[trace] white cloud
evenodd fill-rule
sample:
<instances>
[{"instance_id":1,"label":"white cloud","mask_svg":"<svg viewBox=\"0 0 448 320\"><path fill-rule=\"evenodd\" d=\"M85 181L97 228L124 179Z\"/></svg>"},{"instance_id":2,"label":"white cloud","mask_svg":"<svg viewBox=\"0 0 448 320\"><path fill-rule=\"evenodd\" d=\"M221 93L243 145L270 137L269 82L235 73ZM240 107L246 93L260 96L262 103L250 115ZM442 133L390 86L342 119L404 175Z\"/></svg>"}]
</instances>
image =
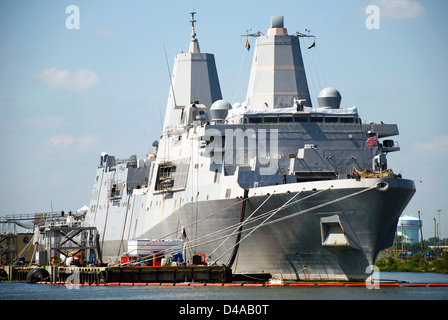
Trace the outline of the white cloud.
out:
<instances>
[{"instance_id":1,"label":"white cloud","mask_svg":"<svg viewBox=\"0 0 448 320\"><path fill-rule=\"evenodd\" d=\"M419 140L413 143L412 150L416 152L424 154L428 154L434 156L435 154L440 156L444 155L448 155L448 133L442 135L433 137L429 140L425 141Z\"/></svg>"},{"instance_id":2,"label":"white cloud","mask_svg":"<svg viewBox=\"0 0 448 320\"><path fill-rule=\"evenodd\" d=\"M81 69L77 70L74 74L67 70L57 70L55 66L44 70L38 74L39 79L40 78L52 88L60 88L65 89L76 92L86 91L96 86L100 82L100 78L97 74L90 70L85 69Z\"/></svg>"},{"instance_id":3,"label":"white cloud","mask_svg":"<svg viewBox=\"0 0 448 320\"><path fill-rule=\"evenodd\" d=\"M419 16L425 12L425 8L416 0L374 0L370 3L378 6L380 10L380 15L386 17L404 19L413 18Z\"/></svg>"},{"instance_id":4,"label":"white cloud","mask_svg":"<svg viewBox=\"0 0 448 320\"><path fill-rule=\"evenodd\" d=\"M57 128L71 125L71 123L63 117L54 115L48 115L44 116L35 118L26 118L22 120L22 125L25 127L48 128Z\"/></svg>"},{"instance_id":5,"label":"white cloud","mask_svg":"<svg viewBox=\"0 0 448 320\"><path fill-rule=\"evenodd\" d=\"M94 34L98 36L105 37L109 37L113 34L111 30L104 28L96 28L94 29L93 30Z\"/></svg>"},{"instance_id":6,"label":"white cloud","mask_svg":"<svg viewBox=\"0 0 448 320\"><path fill-rule=\"evenodd\" d=\"M89 135L86 135L79 137L78 141L81 147L84 148L88 148L94 146L99 143L99 138L95 135L91 134L87 134Z\"/></svg>"},{"instance_id":7,"label":"white cloud","mask_svg":"<svg viewBox=\"0 0 448 320\"><path fill-rule=\"evenodd\" d=\"M61 134L51 138L50 141L53 145L53 146L62 148L70 146L75 140L74 138L66 134Z\"/></svg>"},{"instance_id":8,"label":"white cloud","mask_svg":"<svg viewBox=\"0 0 448 320\"><path fill-rule=\"evenodd\" d=\"M52 137L50 139L51 144L55 147L60 148L70 147L68 146L84 149L89 148L98 144L100 140L99 137L93 134L88 134L76 137L63 133Z\"/></svg>"}]
</instances>

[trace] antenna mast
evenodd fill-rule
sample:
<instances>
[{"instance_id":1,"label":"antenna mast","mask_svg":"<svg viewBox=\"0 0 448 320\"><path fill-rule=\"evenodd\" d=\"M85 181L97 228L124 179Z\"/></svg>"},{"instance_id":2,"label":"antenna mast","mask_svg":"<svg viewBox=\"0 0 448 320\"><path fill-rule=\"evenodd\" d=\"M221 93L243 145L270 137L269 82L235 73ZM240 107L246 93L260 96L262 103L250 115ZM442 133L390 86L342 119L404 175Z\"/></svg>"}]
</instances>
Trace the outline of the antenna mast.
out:
<instances>
[{"instance_id":1,"label":"antenna mast","mask_svg":"<svg viewBox=\"0 0 448 320\"><path fill-rule=\"evenodd\" d=\"M195 21L194 16L196 13L195 11L191 11L190 13L192 17L191 21L190 19L192 29L191 36L192 38L190 44L189 53L200 53L199 45L197 40L196 38L195 25L196 19Z\"/></svg>"},{"instance_id":2,"label":"antenna mast","mask_svg":"<svg viewBox=\"0 0 448 320\"><path fill-rule=\"evenodd\" d=\"M195 28L194 23L197 21L194 19L194 15L197 13L194 11L190 11L192 12L188 12L191 14L192 18L190 21L192 25L192 31L191 35L192 37L192 41L197 41L196 38Z\"/></svg>"}]
</instances>

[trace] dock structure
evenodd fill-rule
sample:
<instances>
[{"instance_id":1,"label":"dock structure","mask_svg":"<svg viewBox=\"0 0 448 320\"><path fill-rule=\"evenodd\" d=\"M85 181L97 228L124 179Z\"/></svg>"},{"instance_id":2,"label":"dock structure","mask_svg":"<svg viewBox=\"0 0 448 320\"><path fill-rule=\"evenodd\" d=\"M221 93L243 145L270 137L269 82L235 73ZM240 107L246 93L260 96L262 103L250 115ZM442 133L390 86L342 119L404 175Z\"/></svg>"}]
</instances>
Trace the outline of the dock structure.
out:
<instances>
[{"instance_id":1,"label":"dock structure","mask_svg":"<svg viewBox=\"0 0 448 320\"><path fill-rule=\"evenodd\" d=\"M212 282L226 283L232 281L232 274L230 269L224 266L168 266L164 267L140 267L128 268L114 267L106 268L106 282L128 282L135 283L139 282L154 283L167 283L190 282Z\"/></svg>"},{"instance_id":2,"label":"dock structure","mask_svg":"<svg viewBox=\"0 0 448 320\"><path fill-rule=\"evenodd\" d=\"M80 267L72 266L68 267L58 266L30 267L6 266L4 268L6 275L2 280L7 281L30 282L30 283L41 282L46 282L54 284L69 284L96 285L112 283L176 283L185 282L208 283L228 283L233 281L231 269L224 266L181 266L137 267L122 266L106 267ZM31 276L32 272L37 275Z\"/></svg>"},{"instance_id":3,"label":"dock structure","mask_svg":"<svg viewBox=\"0 0 448 320\"><path fill-rule=\"evenodd\" d=\"M77 255L81 253L84 257L88 257L88 261L95 262L95 257L99 257L98 233L96 227L64 226L47 226L41 228L47 241L46 250L39 253L40 263L46 263L49 256L53 260L63 255L66 259Z\"/></svg>"},{"instance_id":4,"label":"dock structure","mask_svg":"<svg viewBox=\"0 0 448 320\"><path fill-rule=\"evenodd\" d=\"M299 288L306 287L318 288L331 287L341 287L345 288L356 287L362 287L378 289L382 287L395 287L399 288L416 287L428 288L433 287L441 287L448 288L448 283L411 283L394 281L380 282L331 282L289 281L283 281L279 279L266 279L259 278L246 281L232 274L231 269L224 266L177 266L155 267L130 267L126 266L106 267L68 267L56 266L34 267L3 266L0 270L0 281L39 283L48 283L58 286L68 286L72 285L83 286L108 286L112 287L123 286L177 286L181 287L190 286L255 287L295 287Z\"/></svg>"},{"instance_id":5,"label":"dock structure","mask_svg":"<svg viewBox=\"0 0 448 320\"><path fill-rule=\"evenodd\" d=\"M24 229L28 229L34 225L30 221L34 220L35 214L21 214L19 215L8 215L0 217L0 264L6 265L19 263L23 263L32 259L33 251L32 238L33 240L33 233L20 231L18 230L18 226Z\"/></svg>"},{"instance_id":6,"label":"dock structure","mask_svg":"<svg viewBox=\"0 0 448 320\"><path fill-rule=\"evenodd\" d=\"M83 225L84 213L78 214L67 213L62 212L52 212L8 215L0 218L0 263L5 265L14 264L20 259L19 254L23 256L22 263L28 262L35 259L36 264L45 265L57 265L61 262L68 262L75 259L84 264L101 264L101 252L99 244L99 235L96 227L88 226ZM34 233L21 233L17 232L17 226L34 231ZM28 252L21 250L26 245Z\"/></svg>"},{"instance_id":7,"label":"dock structure","mask_svg":"<svg viewBox=\"0 0 448 320\"><path fill-rule=\"evenodd\" d=\"M99 243L99 235L96 227L83 226L82 221L70 213L66 217L63 212L61 215L54 215L44 218L37 224L38 228L41 245L37 249L37 259L40 264L47 264L58 265L61 255L64 257L64 261L68 261L76 257L81 257L81 260L87 260L89 265L95 263L96 261L101 262L101 253Z\"/></svg>"}]
</instances>

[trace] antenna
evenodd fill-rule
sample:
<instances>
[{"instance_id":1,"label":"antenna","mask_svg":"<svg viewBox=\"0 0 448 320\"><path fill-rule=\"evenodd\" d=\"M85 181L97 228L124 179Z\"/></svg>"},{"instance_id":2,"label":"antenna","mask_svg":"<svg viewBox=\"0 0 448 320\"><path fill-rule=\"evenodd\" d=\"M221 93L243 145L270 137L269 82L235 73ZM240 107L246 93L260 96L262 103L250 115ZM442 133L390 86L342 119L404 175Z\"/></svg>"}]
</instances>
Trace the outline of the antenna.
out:
<instances>
[{"instance_id":1,"label":"antenna","mask_svg":"<svg viewBox=\"0 0 448 320\"><path fill-rule=\"evenodd\" d=\"M163 126L162 117L160 103L158 105L159 109L158 107L159 111L159 116L161 127L162 132L163 130Z\"/></svg>"},{"instance_id":2,"label":"antenna","mask_svg":"<svg viewBox=\"0 0 448 320\"><path fill-rule=\"evenodd\" d=\"M258 31L254 33L248 33L253 30L251 29L246 29L246 33L245 35L241 35L241 37L260 37L261 35L265 36L264 35L261 31Z\"/></svg>"},{"instance_id":3,"label":"antenna","mask_svg":"<svg viewBox=\"0 0 448 320\"><path fill-rule=\"evenodd\" d=\"M166 61L168 71L169 75L170 84L171 90L173 94L174 106L176 107L177 105L175 97L174 88L172 84L171 73L167 56L165 44L164 46L164 50Z\"/></svg>"},{"instance_id":4,"label":"antenna","mask_svg":"<svg viewBox=\"0 0 448 320\"><path fill-rule=\"evenodd\" d=\"M192 17L190 21L191 23L192 32L191 33L191 37L192 37L190 42L189 53L200 53L199 44L197 38L196 40L195 24L196 20L195 20L194 16L196 13L194 10L190 12L190 13Z\"/></svg>"},{"instance_id":5,"label":"antenna","mask_svg":"<svg viewBox=\"0 0 448 320\"><path fill-rule=\"evenodd\" d=\"M296 31L293 35L293 36L302 37L310 37L314 38L317 36L311 35L310 36L310 31L312 30L306 29L304 30L308 33L306 34L302 33L298 31Z\"/></svg>"},{"instance_id":6,"label":"antenna","mask_svg":"<svg viewBox=\"0 0 448 320\"><path fill-rule=\"evenodd\" d=\"M191 35L192 37L192 41L196 41L196 36L194 23L197 21L194 19L194 15L197 13L194 11L190 11L192 12L188 12L191 14L192 18L190 21L192 25L192 31Z\"/></svg>"}]
</instances>

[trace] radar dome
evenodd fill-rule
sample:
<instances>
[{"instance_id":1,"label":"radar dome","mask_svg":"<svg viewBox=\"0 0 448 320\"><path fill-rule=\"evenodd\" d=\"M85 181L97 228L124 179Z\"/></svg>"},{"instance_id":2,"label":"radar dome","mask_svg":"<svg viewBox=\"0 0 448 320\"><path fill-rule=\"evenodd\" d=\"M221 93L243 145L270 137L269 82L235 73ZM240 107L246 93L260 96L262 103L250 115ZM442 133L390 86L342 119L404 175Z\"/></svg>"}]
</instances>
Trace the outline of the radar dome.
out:
<instances>
[{"instance_id":1,"label":"radar dome","mask_svg":"<svg viewBox=\"0 0 448 320\"><path fill-rule=\"evenodd\" d=\"M341 96L338 90L334 88L328 87L321 90L318 96L318 100L319 106L320 108L329 109L339 109L342 97Z\"/></svg>"},{"instance_id":2,"label":"radar dome","mask_svg":"<svg viewBox=\"0 0 448 320\"><path fill-rule=\"evenodd\" d=\"M216 100L212 105L210 109L211 120L214 121L224 121L227 116L228 112L228 110L232 109L232 107L229 102L228 102L224 100Z\"/></svg>"}]
</instances>

